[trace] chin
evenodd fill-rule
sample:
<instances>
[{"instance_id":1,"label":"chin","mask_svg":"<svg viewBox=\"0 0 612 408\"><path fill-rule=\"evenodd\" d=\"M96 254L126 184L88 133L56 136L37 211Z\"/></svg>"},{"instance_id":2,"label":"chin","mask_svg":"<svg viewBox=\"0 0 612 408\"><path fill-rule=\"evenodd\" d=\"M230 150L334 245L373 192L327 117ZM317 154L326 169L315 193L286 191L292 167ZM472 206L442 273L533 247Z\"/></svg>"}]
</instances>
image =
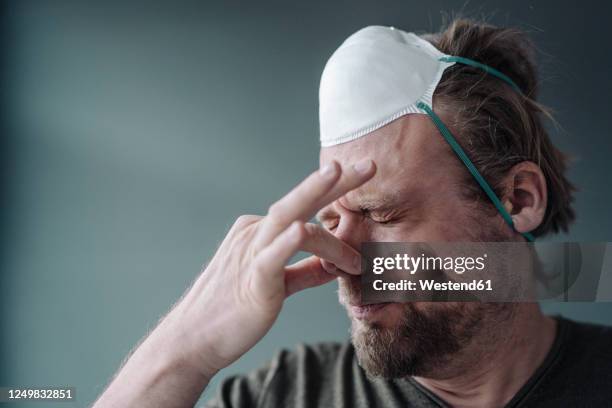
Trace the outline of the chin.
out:
<instances>
[{"instance_id":1,"label":"chin","mask_svg":"<svg viewBox=\"0 0 612 408\"><path fill-rule=\"evenodd\" d=\"M490 304L474 302L452 303L412 302L410 303L387 303L368 306L363 310L350 308L352 324L351 337L359 363L365 370L367 374L375 377L398 378L406 376L437 376L452 368L453 362L464 356L467 347L491 340L492 333L488 329L491 325L500 326L511 319L513 306L508 304Z\"/></svg>"}]
</instances>

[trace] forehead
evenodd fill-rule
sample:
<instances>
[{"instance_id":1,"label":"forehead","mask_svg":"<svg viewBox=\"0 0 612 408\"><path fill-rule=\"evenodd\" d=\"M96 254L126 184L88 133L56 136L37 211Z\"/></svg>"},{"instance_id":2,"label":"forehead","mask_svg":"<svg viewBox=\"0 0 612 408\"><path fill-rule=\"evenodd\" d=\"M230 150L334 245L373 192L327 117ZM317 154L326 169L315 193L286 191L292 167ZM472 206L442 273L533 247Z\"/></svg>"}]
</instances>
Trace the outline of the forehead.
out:
<instances>
[{"instance_id":1,"label":"forehead","mask_svg":"<svg viewBox=\"0 0 612 408\"><path fill-rule=\"evenodd\" d=\"M457 165L451 150L428 117L420 114L408 114L369 134L353 141L320 149L320 164L323 165L333 160L337 161L345 168L362 160L371 159L376 163L377 173L372 179L359 188L349 193L343 198L348 205L360 205L369 201L387 201L391 198L402 198L426 189L447 185Z\"/></svg>"}]
</instances>

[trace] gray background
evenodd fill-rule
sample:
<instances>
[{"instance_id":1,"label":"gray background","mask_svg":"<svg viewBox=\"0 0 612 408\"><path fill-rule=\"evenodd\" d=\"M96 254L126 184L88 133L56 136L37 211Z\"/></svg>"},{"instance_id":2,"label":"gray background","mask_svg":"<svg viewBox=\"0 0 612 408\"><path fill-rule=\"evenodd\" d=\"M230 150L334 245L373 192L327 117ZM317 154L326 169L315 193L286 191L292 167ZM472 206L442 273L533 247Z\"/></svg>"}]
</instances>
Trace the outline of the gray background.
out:
<instances>
[{"instance_id":1,"label":"gray background","mask_svg":"<svg viewBox=\"0 0 612 408\"><path fill-rule=\"evenodd\" d=\"M317 166L318 137L317 96L319 76L327 58L346 36L366 25L384 24L421 32L438 28L442 11L457 11L457 3L448 1L315 2L287 3L186 2L20 1L3 4L3 85L2 175L1 342L0 385L76 385L80 406L93 401L126 354L183 291L215 249L236 216L245 213L259 213ZM553 107L563 128L552 133L556 143L576 158L570 177L581 187L577 202L579 218L568 238L572 240L611 241L612 219L609 215L610 175L609 97L611 93L608 13L599 2L511 2L468 2L463 11L472 16L487 15L493 23L518 25L530 30L543 53L543 101ZM290 297L275 327L252 351L218 376L248 370L266 361L279 347L293 347L297 342L346 338L348 325L332 284ZM582 320L612 323L611 304L546 305L546 310Z\"/></svg>"}]
</instances>

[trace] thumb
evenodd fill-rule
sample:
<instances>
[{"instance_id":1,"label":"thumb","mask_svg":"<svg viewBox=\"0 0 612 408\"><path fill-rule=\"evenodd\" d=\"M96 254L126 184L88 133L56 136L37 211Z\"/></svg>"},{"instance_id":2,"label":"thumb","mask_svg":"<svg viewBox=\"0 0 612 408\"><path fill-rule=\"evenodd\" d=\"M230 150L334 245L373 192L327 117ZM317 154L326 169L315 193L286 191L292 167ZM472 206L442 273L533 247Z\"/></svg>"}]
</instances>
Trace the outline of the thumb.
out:
<instances>
[{"instance_id":1,"label":"thumb","mask_svg":"<svg viewBox=\"0 0 612 408\"><path fill-rule=\"evenodd\" d=\"M327 272L322 266L320 258L316 256L311 256L285 268L285 292L287 297L297 292L305 289L322 285L336 278L336 276Z\"/></svg>"}]
</instances>

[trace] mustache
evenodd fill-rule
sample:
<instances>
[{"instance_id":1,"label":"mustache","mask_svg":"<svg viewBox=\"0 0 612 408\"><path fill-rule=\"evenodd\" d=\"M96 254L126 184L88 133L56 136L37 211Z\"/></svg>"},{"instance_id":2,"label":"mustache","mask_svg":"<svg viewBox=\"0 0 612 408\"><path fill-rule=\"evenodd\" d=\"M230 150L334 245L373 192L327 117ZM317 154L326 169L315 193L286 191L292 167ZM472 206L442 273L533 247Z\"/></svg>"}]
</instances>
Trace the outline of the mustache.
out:
<instances>
[{"instance_id":1,"label":"mustache","mask_svg":"<svg viewBox=\"0 0 612 408\"><path fill-rule=\"evenodd\" d=\"M336 275L339 287L338 291L339 295L339 301L343 306L347 307L361 304L361 286L360 282L361 280L360 276L349 274L340 269L334 264L324 259L321 259L321 265L325 271L333 275Z\"/></svg>"},{"instance_id":2,"label":"mustache","mask_svg":"<svg viewBox=\"0 0 612 408\"><path fill-rule=\"evenodd\" d=\"M345 306L349 306L360 305L362 300L361 283L359 276L349 276L345 277L338 277L339 285L339 292L340 302Z\"/></svg>"}]
</instances>

